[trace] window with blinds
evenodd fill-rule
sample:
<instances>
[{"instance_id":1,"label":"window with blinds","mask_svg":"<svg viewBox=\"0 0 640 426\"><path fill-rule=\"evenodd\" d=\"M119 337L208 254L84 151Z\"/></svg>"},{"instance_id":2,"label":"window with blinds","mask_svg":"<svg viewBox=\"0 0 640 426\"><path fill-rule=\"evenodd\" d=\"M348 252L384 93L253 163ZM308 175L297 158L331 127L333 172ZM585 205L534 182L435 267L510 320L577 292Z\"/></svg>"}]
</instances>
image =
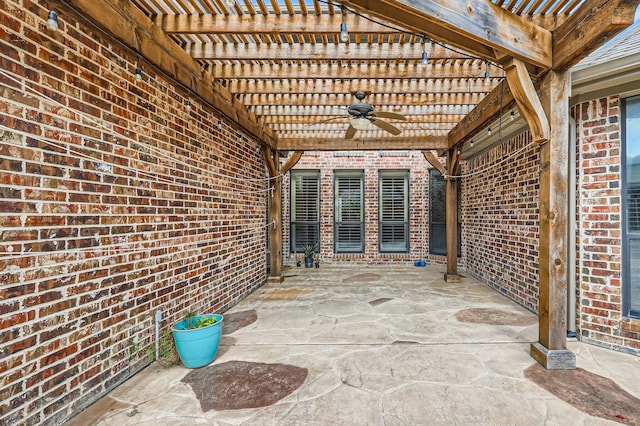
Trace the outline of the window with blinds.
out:
<instances>
[{"instance_id":1,"label":"window with blinds","mask_svg":"<svg viewBox=\"0 0 640 426\"><path fill-rule=\"evenodd\" d=\"M379 175L379 248L380 252L399 253L409 252L409 175L408 171L381 171Z\"/></svg>"},{"instance_id":2,"label":"window with blinds","mask_svg":"<svg viewBox=\"0 0 640 426\"><path fill-rule=\"evenodd\" d=\"M363 175L363 171L336 171L335 176L335 199L334 210L335 214L334 223L334 240L335 244L334 251L337 253L360 253L364 252L364 216Z\"/></svg>"},{"instance_id":3,"label":"window with blinds","mask_svg":"<svg viewBox=\"0 0 640 426\"><path fill-rule=\"evenodd\" d=\"M628 316L640 317L640 97L624 100L624 118L623 123L624 133L623 144L624 148L623 199L624 224L623 229L623 281L624 285L623 302L625 312Z\"/></svg>"},{"instance_id":4,"label":"window with blinds","mask_svg":"<svg viewBox=\"0 0 640 426\"><path fill-rule=\"evenodd\" d=\"M305 246L320 243L319 239L320 185L320 175L318 170L291 170L291 176L290 194L291 200L291 210L290 251L293 253L303 253Z\"/></svg>"}]
</instances>

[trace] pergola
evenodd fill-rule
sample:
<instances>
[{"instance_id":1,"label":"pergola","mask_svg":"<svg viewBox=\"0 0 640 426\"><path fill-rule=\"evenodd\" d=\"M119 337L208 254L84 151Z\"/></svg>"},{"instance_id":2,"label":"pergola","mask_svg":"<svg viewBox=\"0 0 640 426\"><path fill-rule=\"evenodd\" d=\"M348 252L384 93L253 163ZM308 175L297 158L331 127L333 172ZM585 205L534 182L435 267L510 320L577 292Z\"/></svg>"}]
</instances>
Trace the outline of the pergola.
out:
<instances>
[{"instance_id":1,"label":"pergola","mask_svg":"<svg viewBox=\"0 0 640 426\"><path fill-rule=\"evenodd\" d=\"M566 348L567 205L569 68L632 22L638 0L376 0L327 1L323 0L102 0L68 0L64 1L140 55L141 66L152 66L181 84L186 92L207 102L260 140L269 175L277 178L270 208L271 221L281 224L281 176L294 166L304 150L422 150L426 159L446 177L453 175L461 161L488 147L471 143L477 133L496 122L508 111L515 110L528 126L534 143L540 144L539 342L532 344L531 355L547 368L573 368L576 359ZM402 114L408 120L395 124L402 132L395 136L378 130L359 131L351 140L343 138L349 120L326 120L345 113L344 107L354 103L354 91L369 91L366 101L377 108ZM447 179L447 280L457 280L456 178ZM270 281L282 281L282 239L280 226L270 231ZM281 156L289 159L281 165Z\"/></svg>"}]
</instances>

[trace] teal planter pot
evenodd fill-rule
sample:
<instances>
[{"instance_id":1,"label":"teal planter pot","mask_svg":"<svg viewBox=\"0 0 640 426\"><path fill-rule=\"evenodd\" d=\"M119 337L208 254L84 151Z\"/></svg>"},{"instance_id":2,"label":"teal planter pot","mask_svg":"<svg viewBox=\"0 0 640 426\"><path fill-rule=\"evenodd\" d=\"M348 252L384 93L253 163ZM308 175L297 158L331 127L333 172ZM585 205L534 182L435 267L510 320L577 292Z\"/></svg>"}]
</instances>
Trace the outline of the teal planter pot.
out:
<instances>
[{"instance_id":1,"label":"teal planter pot","mask_svg":"<svg viewBox=\"0 0 640 426\"><path fill-rule=\"evenodd\" d=\"M181 321L173 325L172 331L177 351L182 362L187 368L198 368L206 365L212 362L216 356L220 340L223 323L223 316L218 314L210 314L206 315L196 316L191 319L191 323L195 324L199 318L217 318L214 324L198 328L188 328L187 320Z\"/></svg>"}]
</instances>

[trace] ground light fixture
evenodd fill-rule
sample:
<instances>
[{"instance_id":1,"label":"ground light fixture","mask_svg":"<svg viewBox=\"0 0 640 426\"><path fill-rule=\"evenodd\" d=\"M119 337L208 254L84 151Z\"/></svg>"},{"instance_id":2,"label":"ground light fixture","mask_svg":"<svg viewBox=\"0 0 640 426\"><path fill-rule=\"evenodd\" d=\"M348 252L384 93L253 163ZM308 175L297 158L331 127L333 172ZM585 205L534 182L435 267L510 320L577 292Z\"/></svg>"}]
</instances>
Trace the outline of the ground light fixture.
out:
<instances>
[{"instance_id":1,"label":"ground light fixture","mask_svg":"<svg viewBox=\"0 0 640 426\"><path fill-rule=\"evenodd\" d=\"M427 41L426 37L423 37L423 49L421 61L421 65L425 68L428 64L428 55L426 49L426 45Z\"/></svg>"},{"instance_id":2,"label":"ground light fixture","mask_svg":"<svg viewBox=\"0 0 640 426\"><path fill-rule=\"evenodd\" d=\"M142 71L140 67L140 57L138 56L136 64L135 77L137 81L141 81L142 79Z\"/></svg>"},{"instance_id":3,"label":"ground light fixture","mask_svg":"<svg viewBox=\"0 0 640 426\"><path fill-rule=\"evenodd\" d=\"M55 31L59 29L58 15L56 11L55 10L55 2L52 2L51 7L51 9L48 14L47 27L50 30Z\"/></svg>"},{"instance_id":4,"label":"ground light fixture","mask_svg":"<svg viewBox=\"0 0 640 426\"><path fill-rule=\"evenodd\" d=\"M489 67L489 63L486 59L485 61L485 67L486 65L484 76L484 80L485 84L490 84L491 80L490 81Z\"/></svg>"},{"instance_id":5,"label":"ground light fixture","mask_svg":"<svg viewBox=\"0 0 640 426\"><path fill-rule=\"evenodd\" d=\"M340 41L344 43L346 43L349 39L349 34L347 30L347 26L345 20L346 11L343 6L342 8L341 6L342 14L342 21L340 25Z\"/></svg>"}]
</instances>

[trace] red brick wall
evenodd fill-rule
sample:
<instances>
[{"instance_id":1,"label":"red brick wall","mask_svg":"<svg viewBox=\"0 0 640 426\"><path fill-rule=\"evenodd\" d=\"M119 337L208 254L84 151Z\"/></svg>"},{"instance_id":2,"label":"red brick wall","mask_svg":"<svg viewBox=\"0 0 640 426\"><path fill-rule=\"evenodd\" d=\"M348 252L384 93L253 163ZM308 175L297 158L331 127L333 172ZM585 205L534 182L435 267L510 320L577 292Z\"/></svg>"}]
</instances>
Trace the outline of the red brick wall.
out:
<instances>
[{"instance_id":1,"label":"red brick wall","mask_svg":"<svg viewBox=\"0 0 640 426\"><path fill-rule=\"evenodd\" d=\"M577 310L576 326L581 340L603 346L638 354L640 349L640 320L625 318L622 311L621 250L621 157L620 100L618 95L578 104L572 111L577 123L577 164L576 181L577 193L576 242L577 256L575 268L577 288L576 306L567 308ZM479 173L463 179L462 226L463 255L466 271L531 310L537 312L538 290L538 175L539 161L537 148L533 145L504 162L504 160L530 143L529 135L525 133L469 161L464 168L464 174Z\"/></svg>"},{"instance_id":2,"label":"red brick wall","mask_svg":"<svg viewBox=\"0 0 640 426\"><path fill-rule=\"evenodd\" d=\"M44 27L49 3L0 1L0 424L57 424L72 415L152 361L155 311L162 310L164 330L190 307L204 313L224 311L266 280L265 237L267 184L256 141L223 118L219 128L217 112L193 97L191 111L186 108L187 92L142 62L143 82L135 81L136 56L75 18L70 10L58 7L63 31L53 34Z\"/></svg>"},{"instance_id":3,"label":"red brick wall","mask_svg":"<svg viewBox=\"0 0 640 426\"><path fill-rule=\"evenodd\" d=\"M538 217L539 161L537 148L532 143L528 132L501 144L467 162L463 174L471 175L462 179L462 246L462 252L467 272L481 280L532 311L537 311L538 293L538 240L539 236Z\"/></svg>"},{"instance_id":4,"label":"red brick wall","mask_svg":"<svg viewBox=\"0 0 640 426\"><path fill-rule=\"evenodd\" d=\"M577 184L578 209L577 230L579 244L577 252L577 282L579 294L578 328L582 339L608 347L640 353L640 321L623 317L621 269L622 265L621 180L621 105L618 95L582 103L576 106L573 111L577 124L577 161L579 168Z\"/></svg>"},{"instance_id":5,"label":"red brick wall","mask_svg":"<svg viewBox=\"0 0 640 426\"><path fill-rule=\"evenodd\" d=\"M364 264L409 263L419 259L424 259L433 264L446 262L444 256L429 255L428 182L430 166L419 151L378 152L374 151L346 152L306 152L294 169L321 170L321 258L323 263L360 263ZM409 170L410 222L410 253L379 253L378 240L378 171L387 169ZM354 169L365 170L365 252L358 254L334 253L333 229L334 223L334 170L345 170ZM290 209L289 175L284 178L283 223L283 250L287 263L294 264L294 256L289 253Z\"/></svg>"}]
</instances>

